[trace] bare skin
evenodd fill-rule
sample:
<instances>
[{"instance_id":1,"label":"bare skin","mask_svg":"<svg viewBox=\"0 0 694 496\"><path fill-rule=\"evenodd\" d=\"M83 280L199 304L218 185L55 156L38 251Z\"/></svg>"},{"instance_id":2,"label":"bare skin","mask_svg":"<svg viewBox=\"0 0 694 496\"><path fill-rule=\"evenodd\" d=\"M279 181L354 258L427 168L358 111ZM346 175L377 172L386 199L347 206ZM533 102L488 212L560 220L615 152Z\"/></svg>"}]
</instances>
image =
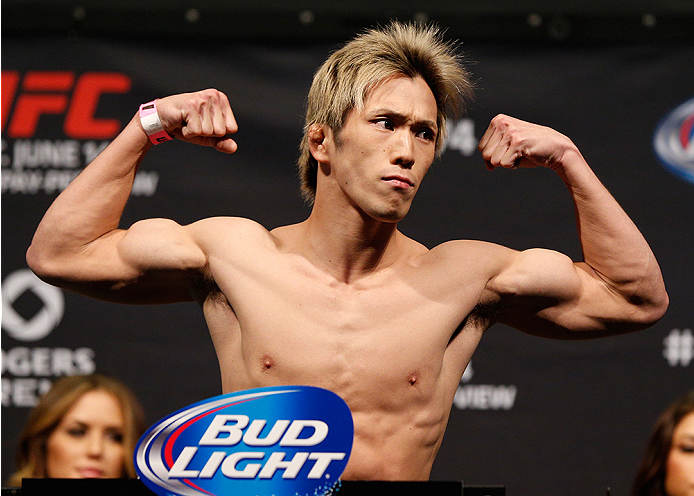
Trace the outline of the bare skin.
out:
<instances>
[{"instance_id":1,"label":"bare skin","mask_svg":"<svg viewBox=\"0 0 694 496\"><path fill-rule=\"evenodd\" d=\"M126 452L123 442L123 432L125 428L125 421L119 401L109 392L97 389L84 393L63 417L46 441L46 472L48 477L57 478L116 478L123 477L125 473L124 463Z\"/></svg>"},{"instance_id":2,"label":"bare skin","mask_svg":"<svg viewBox=\"0 0 694 496\"><path fill-rule=\"evenodd\" d=\"M505 116L495 117L479 145L488 168L551 167L562 177L575 201L585 261L575 263L558 252L537 249L520 252L480 241L450 241L430 250L396 230L435 156L436 101L423 79L400 77L384 80L368 95L363 109L352 109L338 138L326 125L310 129L310 150L320 165L314 207L307 221L269 231L251 220L230 217L208 218L185 227L165 219L142 220L125 231L117 228L137 167L150 146L136 116L114 142L56 199L39 226L26 258L32 269L45 280L80 293L111 301L147 303L197 300L201 305L218 355L224 392L273 385L299 384L323 387L339 394L350 406L355 420L355 444L343 479L427 480L444 433L457 383L487 327L499 321L528 333L564 339L578 339L616 334L644 328L660 319L668 303L658 264L638 230L594 175L572 142L556 131ZM233 152L237 145L225 136L238 128L225 95L208 90L160 99L157 106L165 128L180 139Z\"/></svg>"},{"instance_id":3,"label":"bare skin","mask_svg":"<svg viewBox=\"0 0 694 496\"><path fill-rule=\"evenodd\" d=\"M667 458L664 483L665 493L669 496L690 496L694 495L694 411L685 416L676 427L673 433L672 440L672 445Z\"/></svg>"}]
</instances>

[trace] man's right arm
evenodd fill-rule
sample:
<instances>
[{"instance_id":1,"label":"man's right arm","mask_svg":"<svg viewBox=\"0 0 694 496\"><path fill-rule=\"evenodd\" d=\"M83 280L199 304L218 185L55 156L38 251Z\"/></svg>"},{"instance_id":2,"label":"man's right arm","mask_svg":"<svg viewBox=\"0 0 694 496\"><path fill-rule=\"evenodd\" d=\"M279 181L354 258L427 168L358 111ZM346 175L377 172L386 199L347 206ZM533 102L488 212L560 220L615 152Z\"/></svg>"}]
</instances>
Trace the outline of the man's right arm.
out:
<instances>
[{"instance_id":1,"label":"man's right arm","mask_svg":"<svg viewBox=\"0 0 694 496\"><path fill-rule=\"evenodd\" d=\"M206 263L204 254L187 228L165 219L152 219L139 222L127 230L119 229L120 219L129 196L137 169L151 145L137 114L119 135L56 199L47 211L37 229L26 256L29 267L41 278L53 284L97 298L123 302L156 303L190 300L184 279L189 271L202 268ZM227 135L236 131L237 126L226 96L214 89L199 92L172 96L157 101L158 112L164 129L178 139L205 146L212 146L226 153L233 153L237 146Z\"/></svg>"}]
</instances>

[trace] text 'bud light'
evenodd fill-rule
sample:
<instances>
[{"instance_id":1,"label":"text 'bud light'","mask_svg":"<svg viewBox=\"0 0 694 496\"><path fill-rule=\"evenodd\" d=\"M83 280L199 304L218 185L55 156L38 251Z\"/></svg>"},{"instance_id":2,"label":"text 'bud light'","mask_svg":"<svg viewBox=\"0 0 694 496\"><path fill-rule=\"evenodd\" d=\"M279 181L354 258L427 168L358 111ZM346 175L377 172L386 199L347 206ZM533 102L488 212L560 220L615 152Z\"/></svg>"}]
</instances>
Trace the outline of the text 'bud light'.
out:
<instances>
[{"instance_id":1,"label":"text 'bud light'","mask_svg":"<svg viewBox=\"0 0 694 496\"><path fill-rule=\"evenodd\" d=\"M135 467L144 484L160 496L191 496L233 494L239 496L311 496L325 494L336 485L347 464L352 446L354 429L351 413L345 402L336 394L320 388L304 386L288 386L253 389L219 396L194 404L163 419L150 428L139 441L135 451Z\"/></svg>"}]
</instances>

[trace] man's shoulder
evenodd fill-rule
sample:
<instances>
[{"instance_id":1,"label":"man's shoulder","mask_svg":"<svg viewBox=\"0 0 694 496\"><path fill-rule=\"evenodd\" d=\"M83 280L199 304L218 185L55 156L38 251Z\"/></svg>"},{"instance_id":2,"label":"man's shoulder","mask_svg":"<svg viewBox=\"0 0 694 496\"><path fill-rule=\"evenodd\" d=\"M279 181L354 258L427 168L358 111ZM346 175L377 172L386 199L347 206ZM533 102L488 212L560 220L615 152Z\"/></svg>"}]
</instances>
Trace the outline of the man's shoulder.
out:
<instances>
[{"instance_id":1,"label":"man's shoulder","mask_svg":"<svg viewBox=\"0 0 694 496\"><path fill-rule=\"evenodd\" d=\"M238 217L219 217L206 218L185 226L201 247L207 251L222 247L228 250L238 247L258 247L264 245L270 246L274 244L272 235L264 226L257 222L246 218Z\"/></svg>"},{"instance_id":2,"label":"man's shoulder","mask_svg":"<svg viewBox=\"0 0 694 496\"><path fill-rule=\"evenodd\" d=\"M501 245L484 241L466 239L449 241L436 246L419 257L420 262L418 265L425 270L438 275L441 279L454 281L458 280L477 279L487 281L499 274L512 258L514 251Z\"/></svg>"},{"instance_id":3,"label":"man's shoulder","mask_svg":"<svg viewBox=\"0 0 694 496\"><path fill-rule=\"evenodd\" d=\"M207 217L192 223L188 227L206 232L209 231L217 231L221 229L225 230L232 229L236 230L240 229L249 230L260 230L268 232L266 228L256 221L244 217L224 216L216 216L214 217Z\"/></svg>"},{"instance_id":4,"label":"man's shoulder","mask_svg":"<svg viewBox=\"0 0 694 496\"><path fill-rule=\"evenodd\" d=\"M490 262L505 257L511 250L501 245L485 241L468 239L448 241L440 244L429 250L428 254L432 259L444 261L450 259L459 261L467 259L481 261L486 260Z\"/></svg>"}]
</instances>

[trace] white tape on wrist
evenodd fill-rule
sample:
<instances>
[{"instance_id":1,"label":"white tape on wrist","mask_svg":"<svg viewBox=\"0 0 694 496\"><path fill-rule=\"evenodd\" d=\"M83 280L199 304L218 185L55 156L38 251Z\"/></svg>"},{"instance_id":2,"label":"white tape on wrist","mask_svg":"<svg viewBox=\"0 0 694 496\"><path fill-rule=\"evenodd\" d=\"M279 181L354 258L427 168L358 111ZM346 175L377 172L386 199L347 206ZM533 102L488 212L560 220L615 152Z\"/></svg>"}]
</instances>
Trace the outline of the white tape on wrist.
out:
<instances>
[{"instance_id":1,"label":"white tape on wrist","mask_svg":"<svg viewBox=\"0 0 694 496\"><path fill-rule=\"evenodd\" d=\"M173 139L164 129L158 114L156 106L156 100L140 105L139 110L139 114L142 125L151 142L156 145Z\"/></svg>"}]
</instances>

